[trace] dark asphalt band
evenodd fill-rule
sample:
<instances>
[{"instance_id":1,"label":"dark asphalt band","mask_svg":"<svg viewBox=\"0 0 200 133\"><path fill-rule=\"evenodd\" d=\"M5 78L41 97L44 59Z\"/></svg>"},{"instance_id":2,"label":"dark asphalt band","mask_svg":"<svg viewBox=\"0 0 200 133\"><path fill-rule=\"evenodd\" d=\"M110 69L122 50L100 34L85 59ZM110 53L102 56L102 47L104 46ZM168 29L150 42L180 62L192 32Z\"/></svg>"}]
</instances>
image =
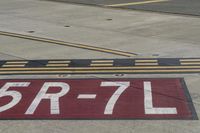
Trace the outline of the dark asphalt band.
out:
<instances>
[{"instance_id":1,"label":"dark asphalt band","mask_svg":"<svg viewBox=\"0 0 200 133\"><path fill-rule=\"evenodd\" d=\"M135 58L133 59L83 59L49 60L0 60L0 75L13 74L113 74L117 73L136 74L155 74L178 73L200 73L200 58Z\"/></svg>"},{"instance_id":2,"label":"dark asphalt band","mask_svg":"<svg viewBox=\"0 0 200 133\"><path fill-rule=\"evenodd\" d=\"M117 67L123 67L142 66L187 66L199 66L200 68L200 58L130 58L126 59L65 59L45 60L0 60L0 68L5 68L5 66L9 66L10 65L14 67L15 66L19 65L23 65L23 68L28 68L47 67L54 67L54 65L57 67L91 67L96 66L101 67L99 66L106 67L104 66Z\"/></svg>"}]
</instances>

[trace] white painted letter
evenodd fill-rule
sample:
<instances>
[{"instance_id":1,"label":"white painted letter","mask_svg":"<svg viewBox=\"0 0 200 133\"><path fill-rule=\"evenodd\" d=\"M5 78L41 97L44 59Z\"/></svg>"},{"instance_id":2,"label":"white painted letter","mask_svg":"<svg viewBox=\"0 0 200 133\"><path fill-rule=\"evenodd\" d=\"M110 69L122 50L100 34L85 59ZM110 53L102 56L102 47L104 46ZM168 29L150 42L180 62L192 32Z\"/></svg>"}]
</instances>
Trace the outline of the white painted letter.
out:
<instances>
[{"instance_id":1,"label":"white painted letter","mask_svg":"<svg viewBox=\"0 0 200 133\"><path fill-rule=\"evenodd\" d=\"M152 95L151 82L147 81L145 82L144 83L144 102L145 114L177 114L177 109L175 108L157 108L153 107Z\"/></svg>"},{"instance_id":2,"label":"white painted letter","mask_svg":"<svg viewBox=\"0 0 200 133\"><path fill-rule=\"evenodd\" d=\"M111 114L113 113L113 109L118 99L123 92L130 86L130 82L126 82L122 81L123 82L103 82L102 81L101 86L107 87L108 86L118 86L118 88L113 94L109 100L105 108L104 113L105 114Z\"/></svg>"},{"instance_id":3,"label":"white painted letter","mask_svg":"<svg viewBox=\"0 0 200 133\"><path fill-rule=\"evenodd\" d=\"M7 90L11 87L25 87L29 86L30 82L9 82L5 84L0 90L0 98L6 96L10 96L12 97L12 101L11 101L7 104L1 107L0 108L0 112L2 112L11 108L17 104L18 104L22 97L21 93L17 91L12 90L11 92L11 90L9 91Z\"/></svg>"},{"instance_id":4,"label":"white painted letter","mask_svg":"<svg viewBox=\"0 0 200 133\"><path fill-rule=\"evenodd\" d=\"M59 98L63 96L67 93L68 93L68 92L70 88L68 84L67 83L59 82L46 82L41 89L29 107L25 113L26 114L33 114L36 109L43 98L44 99L50 99L51 106L50 104L51 111L50 109L51 114L58 114L60 113L59 106ZM59 93L49 94L46 93L50 87L60 87L62 89Z\"/></svg>"}]
</instances>

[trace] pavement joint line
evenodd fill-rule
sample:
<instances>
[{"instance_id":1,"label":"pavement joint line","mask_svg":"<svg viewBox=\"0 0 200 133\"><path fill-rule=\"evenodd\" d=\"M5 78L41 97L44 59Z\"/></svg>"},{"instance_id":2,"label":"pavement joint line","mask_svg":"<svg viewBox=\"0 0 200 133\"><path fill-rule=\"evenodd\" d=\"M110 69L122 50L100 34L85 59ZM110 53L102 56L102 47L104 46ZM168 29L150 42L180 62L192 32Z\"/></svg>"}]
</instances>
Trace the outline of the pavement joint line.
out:
<instances>
[{"instance_id":1,"label":"pavement joint line","mask_svg":"<svg viewBox=\"0 0 200 133\"><path fill-rule=\"evenodd\" d=\"M86 49L88 50L101 52L106 53L117 55L128 57L136 56L137 54L129 52L122 51L118 50L109 49L107 48L99 47L88 45L76 43L68 42L57 40L47 38L39 37L28 35L21 34L17 33L6 32L4 31L0 31L0 35L8 36L13 37L25 39L36 41L42 42L55 44L65 46L78 48L82 49Z\"/></svg>"},{"instance_id":2,"label":"pavement joint line","mask_svg":"<svg viewBox=\"0 0 200 133\"><path fill-rule=\"evenodd\" d=\"M138 5L147 4L156 3L170 1L168 0L150 0L146 1L140 1L136 2L122 3L118 4L104 5L107 7L120 7L125 6Z\"/></svg>"}]
</instances>

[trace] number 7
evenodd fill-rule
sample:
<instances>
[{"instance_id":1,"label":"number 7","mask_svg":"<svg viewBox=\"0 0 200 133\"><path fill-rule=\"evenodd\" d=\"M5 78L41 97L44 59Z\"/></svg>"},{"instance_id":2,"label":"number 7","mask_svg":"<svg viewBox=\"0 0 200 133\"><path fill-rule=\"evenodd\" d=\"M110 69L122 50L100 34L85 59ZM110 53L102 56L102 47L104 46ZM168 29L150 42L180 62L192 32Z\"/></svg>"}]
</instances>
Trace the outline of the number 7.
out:
<instances>
[{"instance_id":1,"label":"number 7","mask_svg":"<svg viewBox=\"0 0 200 133\"><path fill-rule=\"evenodd\" d=\"M113 109L115 105L115 104L122 93L130 86L130 82L103 82L102 81L101 86L105 87L108 86L119 86L118 88L113 94L108 101L108 103L106 105L104 112L104 114L111 114L113 113Z\"/></svg>"}]
</instances>

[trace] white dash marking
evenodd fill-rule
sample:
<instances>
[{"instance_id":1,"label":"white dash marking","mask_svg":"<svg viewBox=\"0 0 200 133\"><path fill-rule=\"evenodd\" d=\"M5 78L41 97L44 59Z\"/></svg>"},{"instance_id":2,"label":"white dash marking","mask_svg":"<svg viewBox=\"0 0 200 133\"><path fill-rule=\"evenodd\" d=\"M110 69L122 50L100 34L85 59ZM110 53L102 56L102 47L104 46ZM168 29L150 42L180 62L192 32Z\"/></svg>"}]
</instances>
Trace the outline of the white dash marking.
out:
<instances>
[{"instance_id":1,"label":"white dash marking","mask_svg":"<svg viewBox=\"0 0 200 133\"><path fill-rule=\"evenodd\" d=\"M96 98L96 94L79 94L77 98L78 99L95 99Z\"/></svg>"}]
</instances>

